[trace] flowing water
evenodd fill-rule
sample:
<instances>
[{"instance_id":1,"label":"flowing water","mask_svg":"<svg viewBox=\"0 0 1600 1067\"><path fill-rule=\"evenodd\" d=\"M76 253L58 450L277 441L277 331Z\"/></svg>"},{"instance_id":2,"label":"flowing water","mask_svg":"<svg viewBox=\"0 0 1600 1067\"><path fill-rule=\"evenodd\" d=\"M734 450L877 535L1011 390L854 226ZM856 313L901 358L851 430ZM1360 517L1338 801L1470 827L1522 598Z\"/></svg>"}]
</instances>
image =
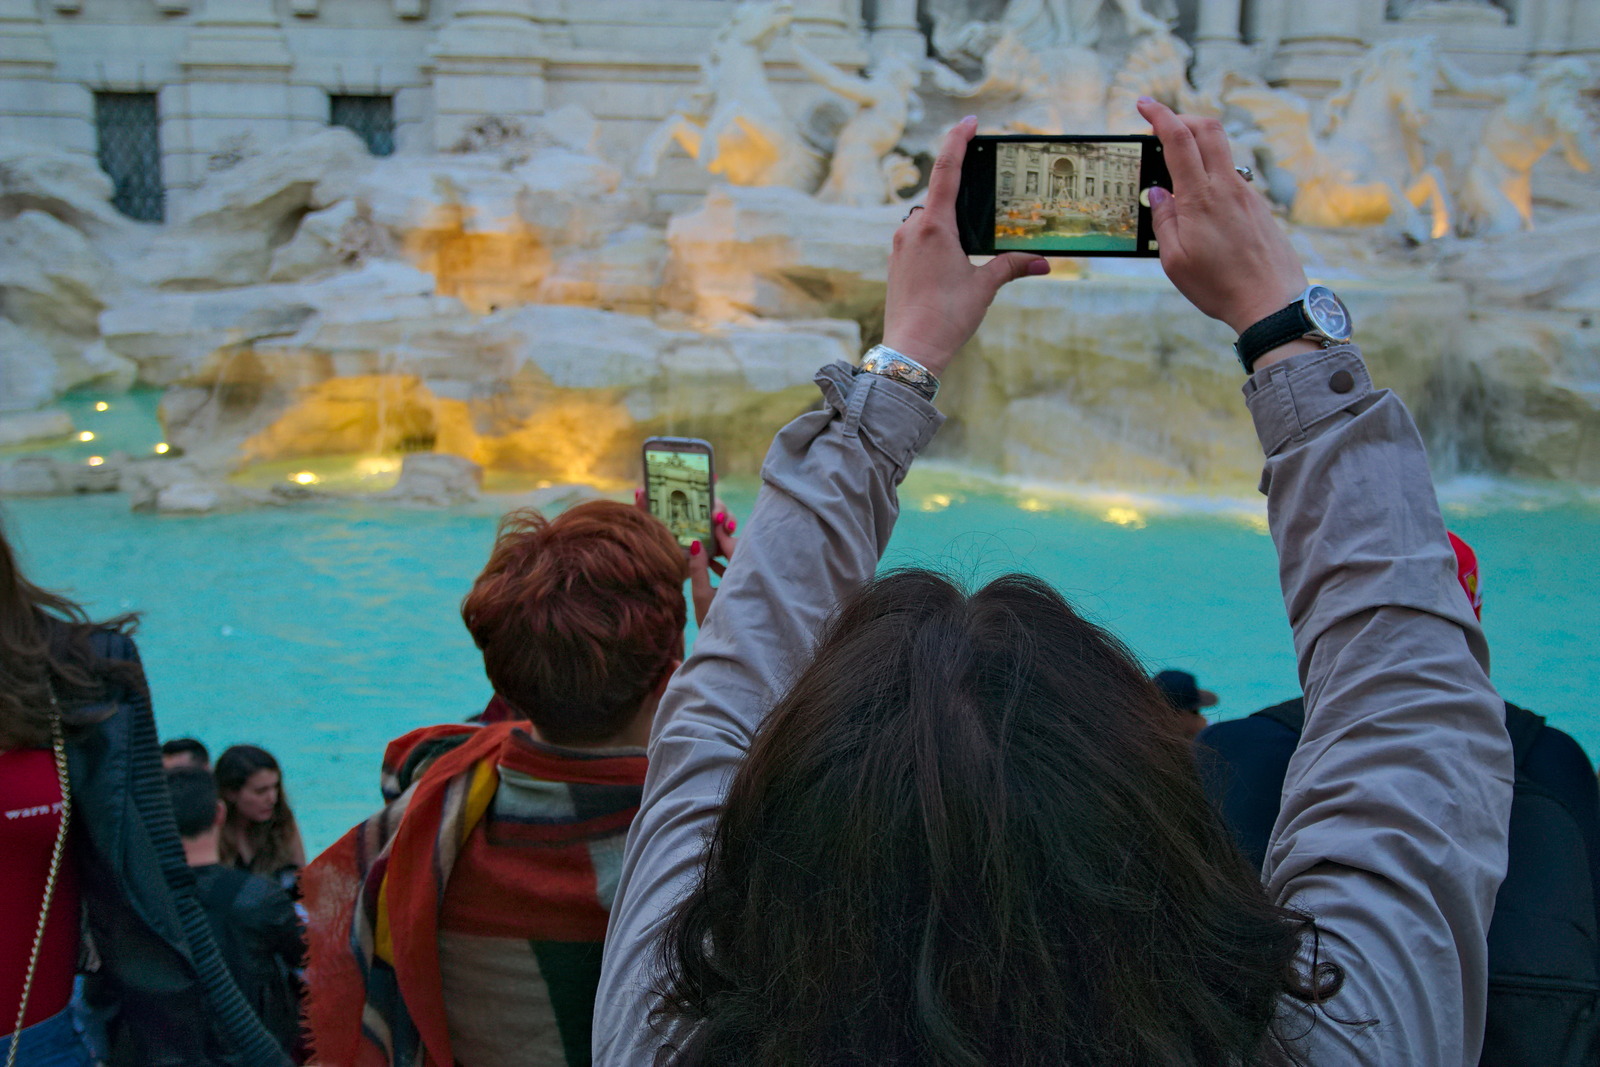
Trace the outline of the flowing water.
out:
<instances>
[{"instance_id":1,"label":"flowing water","mask_svg":"<svg viewBox=\"0 0 1600 1067\"><path fill-rule=\"evenodd\" d=\"M278 754L311 851L319 850L378 805L378 766L386 741L415 726L464 718L481 709L490 692L457 610L494 537L494 504L468 511L410 511L348 502L202 516L134 515L121 495L7 500L0 513L32 579L82 600L99 616L134 609L145 614L139 639L163 736L197 735L216 753L232 742L258 743ZM1151 667L1189 669L1221 697L1216 718L1240 716L1296 692L1296 671L1260 500L1154 499L1109 492L1069 492L978 480L958 470L929 467L914 471L903 490L903 514L885 564L935 566L972 582L1021 569L1049 578L1084 612L1121 635ZM1457 482L1442 491L1448 523L1480 553L1495 679L1506 696L1543 714L1600 753L1600 670L1594 649L1600 614L1600 500L1560 488ZM110 411L95 413L93 396L70 401L78 424L95 427L96 442L60 445L58 455L114 445L135 452L152 447L148 400L112 397ZM746 515L756 487L748 483L723 486L735 511Z\"/></svg>"}]
</instances>

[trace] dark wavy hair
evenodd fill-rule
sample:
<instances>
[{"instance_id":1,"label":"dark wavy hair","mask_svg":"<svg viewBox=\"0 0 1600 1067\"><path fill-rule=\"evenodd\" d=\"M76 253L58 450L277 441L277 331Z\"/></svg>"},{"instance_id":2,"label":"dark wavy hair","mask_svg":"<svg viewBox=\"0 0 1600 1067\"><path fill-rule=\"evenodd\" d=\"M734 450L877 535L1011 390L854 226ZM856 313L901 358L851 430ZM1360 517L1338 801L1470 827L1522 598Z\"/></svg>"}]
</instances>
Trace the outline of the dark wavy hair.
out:
<instances>
[{"instance_id":1,"label":"dark wavy hair","mask_svg":"<svg viewBox=\"0 0 1600 1067\"><path fill-rule=\"evenodd\" d=\"M279 773L278 797L272 818L264 823L248 825L246 831L254 850L248 869L253 873L273 879L286 868L304 866L305 858L297 823L290 804L279 763L267 750L251 745L234 745L224 751L214 764L213 773L219 795L223 798L231 818L235 806L231 795L236 795L257 771L268 770ZM225 864L233 864L240 858L237 844L226 830L219 838L219 856Z\"/></svg>"},{"instance_id":2,"label":"dark wavy hair","mask_svg":"<svg viewBox=\"0 0 1600 1067\"><path fill-rule=\"evenodd\" d=\"M101 629L130 634L137 626L137 614L125 614L100 622L91 621L81 606L65 597L34 585L24 577L4 530L0 528L0 749L49 745L51 737L49 719L52 691L60 705L63 723L70 729L83 729L110 716L115 709L104 703L118 687L144 687L144 676L136 663L104 658L94 650L92 636Z\"/></svg>"},{"instance_id":3,"label":"dark wavy hair","mask_svg":"<svg viewBox=\"0 0 1600 1067\"><path fill-rule=\"evenodd\" d=\"M1274 905L1203 794L1188 743L1143 668L1113 635L1083 619L1047 583L1021 575L1003 577L970 596L937 574L914 569L875 580L839 610L805 670L765 721L732 784L697 887L674 911L661 951L663 982L653 1020L665 1042L658 1061L689 1065L1240 1065L1291 1061L1282 994L1318 1002L1336 992L1342 976L1327 962L1302 973L1294 958L1312 929L1307 917Z\"/></svg>"}]
</instances>

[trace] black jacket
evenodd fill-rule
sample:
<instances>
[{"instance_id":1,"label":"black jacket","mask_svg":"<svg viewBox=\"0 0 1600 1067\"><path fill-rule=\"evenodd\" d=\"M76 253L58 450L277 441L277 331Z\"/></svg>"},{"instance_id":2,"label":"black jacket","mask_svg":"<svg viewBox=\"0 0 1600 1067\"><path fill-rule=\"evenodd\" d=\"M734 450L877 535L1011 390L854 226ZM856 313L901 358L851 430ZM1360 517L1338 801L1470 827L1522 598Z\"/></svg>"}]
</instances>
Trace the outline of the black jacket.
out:
<instances>
[{"instance_id":1,"label":"black jacket","mask_svg":"<svg viewBox=\"0 0 1600 1067\"><path fill-rule=\"evenodd\" d=\"M67 752L73 807L73 852L80 869L86 927L99 963L86 977L90 1002L115 1008L108 1030L114 1067L282 1067L287 1061L242 1000L221 961L199 903L172 816L149 697L141 680L110 694L111 716L68 737ZM101 657L139 663L133 641L122 634L106 631L95 635L95 650Z\"/></svg>"}]
</instances>

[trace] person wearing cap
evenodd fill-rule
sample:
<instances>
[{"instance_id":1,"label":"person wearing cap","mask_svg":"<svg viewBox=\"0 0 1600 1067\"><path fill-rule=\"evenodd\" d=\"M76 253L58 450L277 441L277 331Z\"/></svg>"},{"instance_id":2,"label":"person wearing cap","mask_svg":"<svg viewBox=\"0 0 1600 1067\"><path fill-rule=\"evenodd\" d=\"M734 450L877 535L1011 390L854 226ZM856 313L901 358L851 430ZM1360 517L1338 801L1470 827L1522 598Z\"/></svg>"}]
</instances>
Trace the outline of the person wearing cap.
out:
<instances>
[{"instance_id":1,"label":"person wearing cap","mask_svg":"<svg viewBox=\"0 0 1600 1067\"><path fill-rule=\"evenodd\" d=\"M1151 679L1167 700L1179 714L1182 728L1191 740L1207 727L1207 722L1200 709L1214 706L1219 702L1215 692L1200 688L1195 675L1185 671L1169 669L1158 673Z\"/></svg>"}]
</instances>

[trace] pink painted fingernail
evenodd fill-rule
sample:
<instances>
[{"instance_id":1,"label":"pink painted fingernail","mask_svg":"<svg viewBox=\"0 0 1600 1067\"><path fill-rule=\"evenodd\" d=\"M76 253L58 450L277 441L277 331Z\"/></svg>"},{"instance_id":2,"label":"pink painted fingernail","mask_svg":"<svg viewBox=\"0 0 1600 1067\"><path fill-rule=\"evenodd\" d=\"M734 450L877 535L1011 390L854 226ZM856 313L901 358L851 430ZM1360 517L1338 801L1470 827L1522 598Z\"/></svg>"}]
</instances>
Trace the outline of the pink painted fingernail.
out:
<instances>
[{"instance_id":1,"label":"pink painted fingernail","mask_svg":"<svg viewBox=\"0 0 1600 1067\"><path fill-rule=\"evenodd\" d=\"M1149 190L1149 199L1152 205L1163 203L1171 199L1172 194L1164 188L1157 186L1152 186Z\"/></svg>"},{"instance_id":2,"label":"pink painted fingernail","mask_svg":"<svg viewBox=\"0 0 1600 1067\"><path fill-rule=\"evenodd\" d=\"M714 520L718 523L722 523L725 518L725 512L720 511L714 514Z\"/></svg>"},{"instance_id":3,"label":"pink painted fingernail","mask_svg":"<svg viewBox=\"0 0 1600 1067\"><path fill-rule=\"evenodd\" d=\"M978 120L976 115L969 115L964 117L960 122L964 125L975 125Z\"/></svg>"},{"instance_id":4,"label":"pink painted fingernail","mask_svg":"<svg viewBox=\"0 0 1600 1067\"><path fill-rule=\"evenodd\" d=\"M702 550L701 542L698 540L694 540L691 544L689 552L691 556L698 556Z\"/></svg>"},{"instance_id":5,"label":"pink painted fingernail","mask_svg":"<svg viewBox=\"0 0 1600 1067\"><path fill-rule=\"evenodd\" d=\"M726 528L730 534L737 528L737 520L730 517L726 523Z\"/></svg>"},{"instance_id":6,"label":"pink painted fingernail","mask_svg":"<svg viewBox=\"0 0 1600 1067\"><path fill-rule=\"evenodd\" d=\"M1138 104L1143 105L1157 103L1154 99L1148 96L1142 96L1138 98Z\"/></svg>"}]
</instances>

